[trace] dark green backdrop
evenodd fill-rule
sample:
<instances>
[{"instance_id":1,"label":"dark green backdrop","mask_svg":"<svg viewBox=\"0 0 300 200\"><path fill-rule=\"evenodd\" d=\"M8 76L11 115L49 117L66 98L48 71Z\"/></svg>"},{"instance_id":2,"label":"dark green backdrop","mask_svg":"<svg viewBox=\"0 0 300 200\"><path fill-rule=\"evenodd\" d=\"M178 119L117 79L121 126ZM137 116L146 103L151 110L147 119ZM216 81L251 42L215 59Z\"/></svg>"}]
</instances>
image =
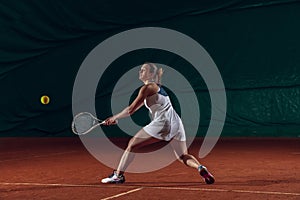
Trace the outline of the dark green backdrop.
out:
<instances>
[{"instance_id":1,"label":"dark green backdrop","mask_svg":"<svg viewBox=\"0 0 300 200\"><path fill-rule=\"evenodd\" d=\"M226 121L222 136L289 136L298 137L300 133L300 26L300 2L289 0L193 0L179 1L164 0L140 1L90 0L0 0L0 86L1 95L0 104L0 136L38 136L49 135L62 136L71 135L70 126L72 118L72 90L77 71L84 59L92 49L104 40L117 33L133 28L151 26L169 28L183 33L193 38L206 49L216 63L223 78L226 89L228 108ZM173 66L189 69L188 63L172 54L151 50L131 52L119 58L109 68L115 75L111 74L101 82L102 86L97 91L97 111L104 117L110 115L109 111L101 110L100 104L109 104L110 92L123 66L135 66L149 60ZM210 102L206 87L202 80L195 79L192 71L186 70L185 75L193 84L201 103L201 118L199 136L204 136L210 118ZM42 105L38 99L44 94L50 95L51 101L49 105Z\"/></svg>"}]
</instances>

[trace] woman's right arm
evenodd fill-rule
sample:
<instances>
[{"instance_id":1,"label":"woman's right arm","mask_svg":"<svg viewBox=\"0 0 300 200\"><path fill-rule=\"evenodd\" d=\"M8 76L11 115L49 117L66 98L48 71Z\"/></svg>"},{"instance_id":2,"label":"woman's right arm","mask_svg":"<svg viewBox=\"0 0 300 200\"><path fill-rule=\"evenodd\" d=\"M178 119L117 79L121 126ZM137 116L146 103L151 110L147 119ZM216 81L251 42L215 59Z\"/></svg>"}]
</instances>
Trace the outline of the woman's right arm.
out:
<instances>
[{"instance_id":1,"label":"woman's right arm","mask_svg":"<svg viewBox=\"0 0 300 200\"><path fill-rule=\"evenodd\" d=\"M127 117L131 115L144 105L144 100L148 95L153 93L153 89L152 87L148 85L144 85L140 90L138 95L135 99L129 106L124 109L119 113L107 119L105 124L108 125L114 124L117 120L123 118Z\"/></svg>"}]
</instances>

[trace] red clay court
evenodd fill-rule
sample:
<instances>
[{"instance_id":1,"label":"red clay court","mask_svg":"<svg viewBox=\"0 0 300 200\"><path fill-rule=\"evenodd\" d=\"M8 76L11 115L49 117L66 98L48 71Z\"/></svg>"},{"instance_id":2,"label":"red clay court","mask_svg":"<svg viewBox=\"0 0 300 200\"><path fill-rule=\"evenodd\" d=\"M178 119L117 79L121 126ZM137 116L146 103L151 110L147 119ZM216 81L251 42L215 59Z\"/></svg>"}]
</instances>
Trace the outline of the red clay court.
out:
<instances>
[{"instance_id":1,"label":"red clay court","mask_svg":"<svg viewBox=\"0 0 300 200\"><path fill-rule=\"evenodd\" d=\"M116 185L106 185L100 184L100 179L110 174L112 170L102 164L87 152L79 138L0 138L1 155L0 166L1 173L0 184L0 199L91 199L95 200L114 199L120 200L125 199L214 199L241 199L245 200L250 199L260 200L265 199L273 200L284 199L300 200L300 138L226 138L220 139L216 146L210 154L202 160L214 175L216 179L216 183L212 185L206 185L193 169L189 168L177 161L165 168L151 173L140 174L126 173L126 184ZM197 155L202 139L197 139L189 149L192 154Z\"/></svg>"}]
</instances>

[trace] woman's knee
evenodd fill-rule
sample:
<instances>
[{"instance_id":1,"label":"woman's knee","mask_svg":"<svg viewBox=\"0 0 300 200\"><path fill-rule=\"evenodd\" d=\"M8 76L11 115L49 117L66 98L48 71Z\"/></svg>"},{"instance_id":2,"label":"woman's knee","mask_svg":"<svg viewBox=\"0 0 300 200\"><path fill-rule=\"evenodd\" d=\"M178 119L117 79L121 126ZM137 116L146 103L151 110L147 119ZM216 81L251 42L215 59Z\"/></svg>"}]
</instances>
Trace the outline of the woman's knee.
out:
<instances>
[{"instance_id":1,"label":"woman's knee","mask_svg":"<svg viewBox=\"0 0 300 200\"><path fill-rule=\"evenodd\" d=\"M185 154L181 154L181 156L180 154L178 158L183 161L187 159L187 155Z\"/></svg>"},{"instance_id":2,"label":"woman's knee","mask_svg":"<svg viewBox=\"0 0 300 200\"><path fill-rule=\"evenodd\" d=\"M138 149L137 145L138 146L136 143L136 139L134 138L132 138L129 142L127 146L126 151L131 152L133 152Z\"/></svg>"},{"instance_id":3,"label":"woman's knee","mask_svg":"<svg viewBox=\"0 0 300 200\"><path fill-rule=\"evenodd\" d=\"M179 155L179 159L183 161L183 162L187 162L187 160L193 159L195 158L191 155L186 153L184 155L183 153L180 157Z\"/></svg>"}]
</instances>

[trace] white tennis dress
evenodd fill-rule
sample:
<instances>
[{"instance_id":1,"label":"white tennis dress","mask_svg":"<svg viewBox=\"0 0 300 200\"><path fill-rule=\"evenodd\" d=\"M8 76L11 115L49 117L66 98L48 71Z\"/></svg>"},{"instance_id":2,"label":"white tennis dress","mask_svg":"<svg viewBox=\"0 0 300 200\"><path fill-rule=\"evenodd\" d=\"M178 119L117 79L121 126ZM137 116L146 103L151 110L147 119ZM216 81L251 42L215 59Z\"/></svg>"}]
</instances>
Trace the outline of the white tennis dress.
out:
<instances>
[{"instance_id":1,"label":"white tennis dress","mask_svg":"<svg viewBox=\"0 0 300 200\"><path fill-rule=\"evenodd\" d=\"M149 109L152 117L152 121L142 129L150 135L155 138L167 141L169 141L173 138L180 141L186 141L185 131L182 122L180 118L172 106L170 99L168 95L163 88L159 86L158 92L151 96L147 97L144 101L145 106Z\"/></svg>"}]
</instances>

